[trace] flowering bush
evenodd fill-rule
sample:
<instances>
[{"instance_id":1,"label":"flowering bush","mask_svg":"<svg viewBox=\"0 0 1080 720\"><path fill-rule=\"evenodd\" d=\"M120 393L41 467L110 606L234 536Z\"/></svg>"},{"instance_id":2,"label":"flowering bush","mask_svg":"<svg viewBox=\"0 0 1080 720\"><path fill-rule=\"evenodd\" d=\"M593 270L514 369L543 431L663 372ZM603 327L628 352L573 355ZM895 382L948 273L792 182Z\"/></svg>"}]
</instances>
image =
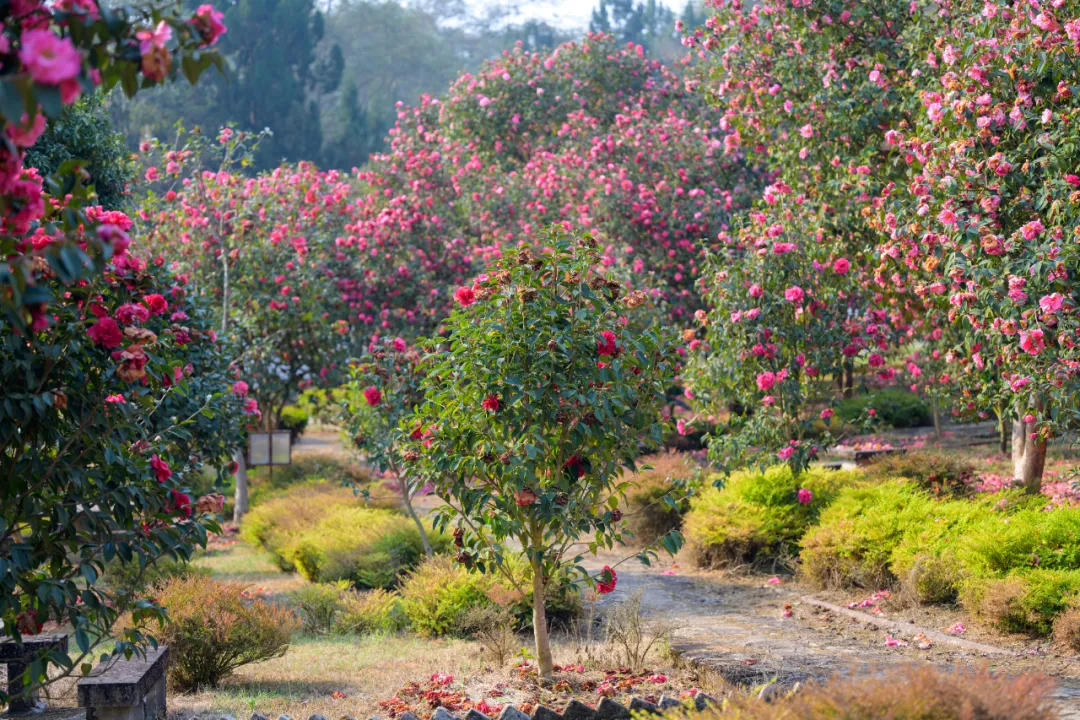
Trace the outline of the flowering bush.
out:
<instances>
[{"instance_id":1,"label":"flowering bush","mask_svg":"<svg viewBox=\"0 0 1080 720\"><path fill-rule=\"evenodd\" d=\"M494 269L458 298L462 307L446 320L447 341L427 343L432 353L422 386L426 400L415 422L431 430L431 437L413 442L422 473L432 480L440 496L454 501L435 510L439 525L454 525L459 561L467 566L502 570L515 589L527 594L504 563L508 540L519 542L533 578L533 626L540 672L547 677L552 669L544 602L546 586L572 573L582 573L570 549L585 535L590 549L613 546L623 535L619 502L626 485L618 480L622 466L632 466L643 445L659 445L663 426L660 409L677 360L672 341L654 328L639 328L633 320L633 310L647 300L640 290L623 297L621 285L603 276L596 266L602 257L588 239L575 240L553 230L543 251L509 250ZM669 550L677 550L682 538L675 532L662 541ZM598 580L613 589L616 575L607 569Z\"/></svg>"},{"instance_id":2,"label":"flowering bush","mask_svg":"<svg viewBox=\"0 0 1080 720\"><path fill-rule=\"evenodd\" d=\"M633 48L619 48L609 36L595 34L543 54L516 49L486 64L479 73L462 75L444 98L424 97L416 107L401 106L387 153L376 155L358 177L370 191L357 201L349 235L343 241L368 271L349 278L347 291L363 322L396 330L401 327L429 330L450 310L450 292L508 247L536 242L552 222L567 231L591 233L601 243L604 265L615 266L637 286L653 288L674 316L687 316L702 304L693 284L700 271L702 238L714 238L744 201L755 181L736 156L725 157L718 115L685 89L677 75Z\"/></svg>"},{"instance_id":3,"label":"flowering bush","mask_svg":"<svg viewBox=\"0 0 1080 720\"><path fill-rule=\"evenodd\" d=\"M0 333L0 457L5 458L0 501L0 542L5 560L0 576L0 621L16 642L60 620L71 626L77 650L73 658L54 652L34 658L22 679L31 687L67 673L89 670L88 656L129 607L141 618L162 616L160 605L98 584L105 564L118 559L144 567L165 555L187 557L220 507L220 497L193 499L184 483L204 462L215 463L235 441L232 399L226 394L213 333L204 333L201 311L185 302L184 289L128 250L130 220L122 214L87 205L90 192L74 173L78 163L67 162L49 179L23 165L24 154L68 105L100 84L105 91L119 83L128 94L175 76L174 57L190 81L221 58L209 48L225 30L214 7L202 4L191 16L159 3L115 10L84 2L30 2L11 4L1 12L0 54L4 55L3 99L0 112L5 141L0 148ZM114 653L129 653L146 638L135 628L120 635Z\"/></svg>"}]
</instances>

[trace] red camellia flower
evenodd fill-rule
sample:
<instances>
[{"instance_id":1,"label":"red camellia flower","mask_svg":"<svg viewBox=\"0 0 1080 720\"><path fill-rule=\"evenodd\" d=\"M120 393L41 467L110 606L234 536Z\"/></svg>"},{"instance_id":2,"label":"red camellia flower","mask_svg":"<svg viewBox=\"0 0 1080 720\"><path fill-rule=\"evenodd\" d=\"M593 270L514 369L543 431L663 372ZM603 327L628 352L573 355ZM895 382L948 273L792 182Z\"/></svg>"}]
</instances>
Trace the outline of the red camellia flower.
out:
<instances>
[{"instance_id":1,"label":"red camellia flower","mask_svg":"<svg viewBox=\"0 0 1080 720\"><path fill-rule=\"evenodd\" d=\"M87 330L87 335L92 339L94 343L109 349L119 347L123 341L123 334L116 322L110 317L102 317Z\"/></svg>"},{"instance_id":2,"label":"red camellia flower","mask_svg":"<svg viewBox=\"0 0 1080 720\"><path fill-rule=\"evenodd\" d=\"M168 506L169 511L185 517L191 517L193 513L193 505L191 497L186 493L176 490L170 490L170 500Z\"/></svg>"},{"instance_id":3,"label":"red camellia flower","mask_svg":"<svg viewBox=\"0 0 1080 720\"><path fill-rule=\"evenodd\" d=\"M249 385L244 381L240 380L235 383L232 387L233 394L240 397L244 397L248 394L249 390Z\"/></svg>"},{"instance_id":4,"label":"red camellia flower","mask_svg":"<svg viewBox=\"0 0 1080 720\"><path fill-rule=\"evenodd\" d=\"M609 566L604 566L597 583L596 589L599 594L608 594L615 590L617 583L617 576L614 570Z\"/></svg>"},{"instance_id":5,"label":"red camellia flower","mask_svg":"<svg viewBox=\"0 0 1080 720\"><path fill-rule=\"evenodd\" d=\"M166 461L163 460L156 454L151 457L150 465L154 469L156 478L159 483L163 483L171 477L172 472Z\"/></svg>"},{"instance_id":6,"label":"red camellia flower","mask_svg":"<svg viewBox=\"0 0 1080 720\"><path fill-rule=\"evenodd\" d=\"M482 407L486 410L493 412L495 412L499 410L500 405L498 396L494 394L490 394L482 401Z\"/></svg>"},{"instance_id":7,"label":"red camellia flower","mask_svg":"<svg viewBox=\"0 0 1080 720\"><path fill-rule=\"evenodd\" d=\"M616 342L616 336L611 330L606 330L601 333L601 338L597 342L597 351L600 355L612 357L617 356L619 351Z\"/></svg>"},{"instance_id":8,"label":"red camellia flower","mask_svg":"<svg viewBox=\"0 0 1080 720\"><path fill-rule=\"evenodd\" d=\"M162 295L158 294L150 294L144 297L143 301L149 309L153 315L158 316L164 314L168 309L168 303Z\"/></svg>"},{"instance_id":9,"label":"red camellia flower","mask_svg":"<svg viewBox=\"0 0 1080 720\"><path fill-rule=\"evenodd\" d=\"M475 294L472 288L467 286L462 286L457 289L454 294L455 300L463 307L467 307L475 302Z\"/></svg>"},{"instance_id":10,"label":"red camellia flower","mask_svg":"<svg viewBox=\"0 0 1080 720\"><path fill-rule=\"evenodd\" d=\"M374 386L370 386L365 389L363 393L368 405L373 407L379 405L381 401L382 395L380 390Z\"/></svg>"},{"instance_id":11,"label":"red camellia flower","mask_svg":"<svg viewBox=\"0 0 1080 720\"><path fill-rule=\"evenodd\" d=\"M537 502L538 499L536 493L530 489L526 489L515 492L514 496L515 502L519 507L527 507Z\"/></svg>"}]
</instances>

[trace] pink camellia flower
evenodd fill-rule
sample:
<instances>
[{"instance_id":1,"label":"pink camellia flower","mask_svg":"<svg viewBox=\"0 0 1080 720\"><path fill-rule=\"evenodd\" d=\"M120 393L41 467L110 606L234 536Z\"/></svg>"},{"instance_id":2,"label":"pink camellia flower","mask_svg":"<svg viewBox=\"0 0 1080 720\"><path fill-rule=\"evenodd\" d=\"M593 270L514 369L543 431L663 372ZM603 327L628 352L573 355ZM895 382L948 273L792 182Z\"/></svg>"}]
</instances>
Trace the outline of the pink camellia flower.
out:
<instances>
[{"instance_id":1,"label":"pink camellia flower","mask_svg":"<svg viewBox=\"0 0 1080 720\"><path fill-rule=\"evenodd\" d=\"M249 398L245 403L243 409L246 414L257 416L261 416L261 410L259 409L257 399L253 398Z\"/></svg>"},{"instance_id":2,"label":"pink camellia flower","mask_svg":"<svg viewBox=\"0 0 1080 720\"><path fill-rule=\"evenodd\" d=\"M140 54L145 55L153 48L164 48L167 43L172 39L172 28L166 23L161 20L154 30L141 30L136 33L136 37L140 42Z\"/></svg>"},{"instance_id":3,"label":"pink camellia flower","mask_svg":"<svg viewBox=\"0 0 1080 720\"><path fill-rule=\"evenodd\" d=\"M131 325L143 322L149 319L150 315L149 310L145 306L126 303L117 308L114 314L117 321L122 324L127 325Z\"/></svg>"},{"instance_id":4,"label":"pink camellia flower","mask_svg":"<svg viewBox=\"0 0 1080 720\"><path fill-rule=\"evenodd\" d=\"M850 269L850 261L845 258L838 258L833 263L833 271L839 274L846 274Z\"/></svg>"},{"instance_id":5,"label":"pink camellia flower","mask_svg":"<svg viewBox=\"0 0 1080 720\"><path fill-rule=\"evenodd\" d=\"M244 397L248 394L249 390L249 384L241 380L234 383L232 387L233 394L240 397Z\"/></svg>"},{"instance_id":6,"label":"pink camellia flower","mask_svg":"<svg viewBox=\"0 0 1080 720\"><path fill-rule=\"evenodd\" d=\"M55 86L76 78L82 70L82 56L70 39L57 37L50 29L33 29L22 34L19 57L34 82L44 85Z\"/></svg>"},{"instance_id":7,"label":"pink camellia flower","mask_svg":"<svg viewBox=\"0 0 1080 720\"><path fill-rule=\"evenodd\" d=\"M963 634L966 630L965 624L961 623L957 623L952 626L945 631L950 634L957 635Z\"/></svg>"},{"instance_id":8,"label":"pink camellia flower","mask_svg":"<svg viewBox=\"0 0 1080 720\"><path fill-rule=\"evenodd\" d=\"M395 338L392 342L392 346L396 352L404 352L407 348L407 344L401 337Z\"/></svg>"},{"instance_id":9,"label":"pink camellia flower","mask_svg":"<svg viewBox=\"0 0 1080 720\"><path fill-rule=\"evenodd\" d=\"M777 380L776 374L772 370L757 374L756 379L757 388L762 391L768 391L776 384Z\"/></svg>"},{"instance_id":10,"label":"pink camellia flower","mask_svg":"<svg viewBox=\"0 0 1080 720\"><path fill-rule=\"evenodd\" d=\"M20 122L8 126L7 131L8 136L17 147L28 148L34 145L46 128L46 115L39 109L32 122L26 113L22 114Z\"/></svg>"},{"instance_id":11,"label":"pink camellia flower","mask_svg":"<svg viewBox=\"0 0 1080 720\"><path fill-rule=\"evenodd\" d=\"M123 336L122 332L114 319L110 317L102 317L87 330L87 334L95 344L110 349L118 347L123 343Z\"/></svg>"},{"instance_id":12,"label":"pink camellia flower","mask_svg":"<svg viewBox=\"0 0 1080 720\"><path fill-rule=\"evenodd\" d=\"M668 676L661 674L653 674L649 676L648 680L653 683L662 684L668 682Z\"/></svg>"},{"instance_id":13,"label":"pink camellia flower","mask_svg":"<svg viewBox=\"0 0 1080 720\"><path fill-rule=\"evenodd\" d=\"M463 307L467 307L475 302L475 294L472 288L468 286L462 286L457 289L454 294L455 300Z\"/></svg>"},{"instance_id":14,"label":"pink camellia flower","mask_svg":"<svg viewBox=\"0 0 1080 720\"><path fill-rule=\"evenodd\" d=\"M809 504L813 499L813 492L806 488L800 488L797 492L797 499L800 504L805 505Z\"/></svg>"},{"instance_id":15,"label":"pink camellia flower","mask_svg":"<svg viewBox=\"0 0 1080 720\"><path fill-rule=\"evenodd\" d=\"M778 585L782 584L782 579L778 576L774 576L767 580L767 584L772 585Z\"/></svg>"},{"instance_id":16,"label":"pink camellia flower","mask_svg":"<svg viewBox=\"0 0 1080 720\"><path fill-rule=\"evenodd\" d=\"M369 406L377 406L381 403L382 394L380 390L374 386L370 386L363 391L365 399Z\"/></svg>"},{"instance_id":17,"label":"pink camellia flower","mask_svg":"<svg viewBox=\"0 0 1080 720\"><path fill-rule=\"evenodd\" d=\"M151 468L155 471L156 480L160 483L164 483L172 476L172 472L167 462L163 460L156 454L152 456L150 463Z\"/></svg>"},{"instance_id":18,"label":"pink camellia flower","mask_svg":"<svg viewBox=\"0 0 1080 720\"><path fill-rule=\"evenodd\" d=\"M946 209L941 210L937 217L941 223L947 226L952 226L957 224L958 220L957 215L950 209L946 208Z\"/></svg>"},{"instance_id":19,"label":"pink camellia flower","mask_svg":"<svg viewBox=\"0 0 1080 720\"><path fill-rule=\"evenodd\" d=\"M482 402L483 409L491 412L495 412L499 410L500 405L498 396L494 394L489 394Z\"/></svg>"},{"instance_id":20,"label":"pink camellia flower","mask_svg":"<svg viewBox=\"0 0 1080 720\"><path fill-rule=\"evenodd\" d=\"M687 425L683 419L679 419L676 424L677 431L679 435L685 436L687 433Z\"/></svg>"},{"instance_id":21,"label":"pink camellia flower","mask_svg":"<svg viewBox=\"0 0 1080 720\"><path fill-rule=\"evenodd\" d=\"M751 297L755 298L759 298L763 296L764 291L760 284L754 283L749 289L749 293Z\"/></svg>"},{"instance_id":22,"label":"pink camellia flower","mask_svg":"<svg viewBox=\"0 0 1080 720\"><path fill-rule=\"evenodd\" d=\"M1035 417L1033 414L1029 413L1023 417L1023 422L1029 424L1035 422Z\"/></svg>"},{"instance_id":23,"label":"pink camellia flower","mask_svg":"<svg viewBox=\"0 0 1080 720\"><path fill-rule=\"evenodd\" d=\"M793 303L801 303L805 297L805 293L801 287L797 286L793 286L785 290L784 296L787 301Z\"/></svg>"},{"instance_id":24,"label":"pink camellia flower","mask_svg":"<svg viewBox=\"0 0 1080 720\"><path fill-rule=\"evenodd\" d=\"M431 681L440 686L446 686L452 683L454 679L453 675L445 673L436 673L431 676Z\"/></svg>"},{"instance_id":25,"label":"pink camellia flower","mask_svg":"<svg viewBox=\"0 0 1080 720\"><path fill-rule=\"evenodd\" d=\"M1037 219L1022 226L1021 233L1024 239L1028 241L1032 241L1046 229L1041 222Z\"/></svg>"},{"instance_id":26,"label":"pink camellia flower","mask_svg":"<svg viewBox=\"0 0 1080 720\"><path fill-rule=\"evenodd\" d=\"M1039 305L1042 310L1047 313L1056 313L1063 307L1064 298L1061 293L1052 293L1052 294L1045 296L1039 300Z\"/></svg>"},{"instance_id":27,"label":"pink camellia flower","mask_svg":"<svg viewBox=\"0 0 1080 720\"><path fill-rule=\"evenodd\" d=\"M821 419L826 420L830 419L834 414L834 410L831 408L826 408L821 411L820 415L819 415Z\"/></svg>"},{"instance_id":28,"label":"pink camellia flower","mask_svg":"<svg viewBox=\"0 0 1080 720\"><path fill-rule=\"evenodd\" d=\"M126 399L122 393L110 395L105 398L105 402L111 404L122 404L126 403Z\"/></svg>"},{"instance_id":29,"label":"pink camellia flower","mask_svg":"<svg viewBox=\"0 0 1080 720\"><path fill-rule=\"evenodd\" d=\"M1020 345L1023 350L1030 355L1039 355L1045 348L1045 343L1044 332L1040 329L1036 328L1029 331L1022 331L1020 334Z\"/></svg>"},{"instance_id":30,"label":"pink camellia flower","mask_svg":"<svg viewBox=\"0 0 1080 720\"><path fill-rule=\"evenodd\" d=\"M209 4L203 4L197 9L194 17L189 21L196 29L203 41L202 48L216 43L220 36L226 33L227 29L223 22L224 15Z\"/></svg>"},{"instance_id":31,"label":"pink camellia flower","mask_svg":"<svg viewBox=\"0 0 1080 720\"><path fill-rule=\"evenodd\" d=\"M795 446L788 446L783 448L776 453L778 458L783 461L787 461L789 459L794 455L795 451Z\"/></svg>"}]
</instances>

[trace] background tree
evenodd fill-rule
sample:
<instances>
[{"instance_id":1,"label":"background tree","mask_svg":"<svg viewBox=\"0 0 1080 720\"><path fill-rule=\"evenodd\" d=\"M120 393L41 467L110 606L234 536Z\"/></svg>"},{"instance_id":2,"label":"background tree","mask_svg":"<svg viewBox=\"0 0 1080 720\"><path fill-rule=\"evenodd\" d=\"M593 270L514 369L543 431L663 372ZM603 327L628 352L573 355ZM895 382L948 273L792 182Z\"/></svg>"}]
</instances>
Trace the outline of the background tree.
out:
<instances>
[{"instance_id":1,"label":"background tree","mask_svg":"<svg viewBox=\"0 0 1080 720\"><path fill-rule=\"evenodd\" d=\"M85 182L93 186L97 203L109 210L122 209L128 183L133 179L134 169L124 143L124 136L113 129L101 94L94 93L65 108L59 117L48 125L35 144L26 151L25 165L35 168L44 176L53 175L68 160L79 160L81 170L85 172Z\"/></svg>"},{"instance_id":2,"label":"background tree","mask_svg":"<svg viewBox=\"0 0 1080 720\"><path fill-rule=\"evenodd\" d=\"M643 448L658 446L662 437L664 392L673 377L677 360L674 343L658 329L640 327L633 320L634 308L648 301L640 291L623 297L622 285L607 278L591 241L553 233L535 253L526 248L509 250L487 278L455 291L460 308L447 319L447 341L428 343L427 372L422 386L426 400L412 425L431 429L431 436L414 441L413 456L442 497L452 500L435 511L440 526L454 525L459 561L469 567L496 568L524 595L530 594L506 563L506 556L520 551L531 572L535 647L541 675L548 678L553 671L545 608L545 587L564 577L588 578L575 545L594 552L620 543L624 533L618 506L626 484L619 481L623 467L633 467ZM607 567L598 580L601 593L615 588L615 572ZM682 541L676 532L664 538L664 546L674 553Z\"/></svg>"}]
</instances>

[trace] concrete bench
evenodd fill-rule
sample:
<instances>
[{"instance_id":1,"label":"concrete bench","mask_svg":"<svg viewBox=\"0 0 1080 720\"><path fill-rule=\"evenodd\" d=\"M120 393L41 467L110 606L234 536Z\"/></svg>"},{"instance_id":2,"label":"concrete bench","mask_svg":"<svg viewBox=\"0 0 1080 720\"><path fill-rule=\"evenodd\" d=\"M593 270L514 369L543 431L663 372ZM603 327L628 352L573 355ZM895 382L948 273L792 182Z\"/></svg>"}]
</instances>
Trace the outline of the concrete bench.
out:
<instances>
[{"instance_id":1,"label":"concrete bench","mask_svg":"<svg viewBox=\"0 0 1080 720\"><path fill-rule=\"evenodd\" d=\"M40 711L44 706L35 689L27 689L24 683L24 674L33 660L53 651L66 654L68 650L68 635L60 634L49 636L24 636L21 643L16 643L10 637L0 638L0 664L7 665L7 694L10 699L7 713L16 714Z\"/></svg>"},{"instance_id":2,"label":"concrete bench","mask_svg":"<svg viewBox=\"0 0 1080 720\"><path fill-rule=\"evenodd\" d=\"M166 716L166 672L169 660L169 647L162 646L155 650L147 650L145 658L134 656L129 660L122 658L115 658L101 664L77 683L78 706L86 709L86 720L159 720Z\"/></svg>"}]
</instances>

